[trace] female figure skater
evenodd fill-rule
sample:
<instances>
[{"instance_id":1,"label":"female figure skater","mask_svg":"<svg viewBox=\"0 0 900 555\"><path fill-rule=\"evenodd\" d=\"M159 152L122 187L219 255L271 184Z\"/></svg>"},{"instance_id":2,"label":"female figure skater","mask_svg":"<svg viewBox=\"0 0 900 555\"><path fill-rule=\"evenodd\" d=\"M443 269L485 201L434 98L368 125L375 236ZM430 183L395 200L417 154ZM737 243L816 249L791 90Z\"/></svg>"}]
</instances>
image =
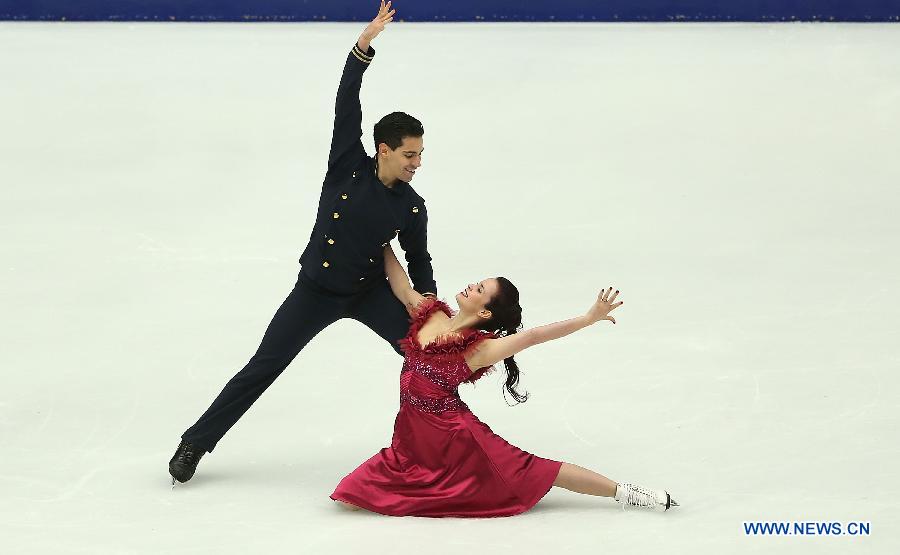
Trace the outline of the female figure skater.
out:
<instances>
[{"instance_id":1,"label":"female figure skater","mask_svg":"<svg viewBox=\"0 0 900 555\"><path fill-rule=\"evenodd\" d=\"M602 320L616 321L610 313L621 304L612 288L602 290L596 302L585 315L517 333L522 321L517 289L505 277L487 279L468 287L454 296L460 308L455 314L444 302L418 294L409 284L408 277L388 244L384 251L385 269L392 292L405 304L412 317L408 334L400 343L405 355L400 381L400 406L390 447L384 448L343 479L330 497L350 509L364 509L391 516L458 517L494 517L515 515L529 510L554 486L589 495L611 497L621 504L664 511L677 504L666 491L648 489L626 483L619 484L589 469L536 456L511 445L476 418L459 397L457 386L477 380L493 365L503 360L507 373L505 388L519 403L528 398L515 390L519 374L513 355L529 347L567 335Z\"/></svg>"}]
</instances>

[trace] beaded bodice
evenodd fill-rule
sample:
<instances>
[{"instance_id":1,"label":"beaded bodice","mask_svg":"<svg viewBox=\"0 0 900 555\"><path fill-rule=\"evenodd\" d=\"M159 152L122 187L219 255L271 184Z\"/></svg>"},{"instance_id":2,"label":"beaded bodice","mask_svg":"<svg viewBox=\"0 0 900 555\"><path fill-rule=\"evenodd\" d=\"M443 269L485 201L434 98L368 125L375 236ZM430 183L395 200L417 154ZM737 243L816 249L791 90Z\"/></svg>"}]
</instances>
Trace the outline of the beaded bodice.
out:
<instances>
[{"instance_id":1,"label":"beaded bodice","mask_svg":"<svg viewBox=\"0 0 900 555\"><path fill-rule=\"evenodd\" d=\"M466 353L481 341L496 337L491 333L478 330L465 330L457 335L440 337L425 346L420 345L417 336L421 328L435 312L440 311L452 317L454 313L445 302L428 297L413 310L410 328L407 335L400 343L405 356L400 378L401 403L409 403L426 412L438 413L447 410L463 410L468 409L458 396L458 386L462 383L473 383L493 367L481 368L472 373L465 359Z\"/></svg>"}]
</instances>

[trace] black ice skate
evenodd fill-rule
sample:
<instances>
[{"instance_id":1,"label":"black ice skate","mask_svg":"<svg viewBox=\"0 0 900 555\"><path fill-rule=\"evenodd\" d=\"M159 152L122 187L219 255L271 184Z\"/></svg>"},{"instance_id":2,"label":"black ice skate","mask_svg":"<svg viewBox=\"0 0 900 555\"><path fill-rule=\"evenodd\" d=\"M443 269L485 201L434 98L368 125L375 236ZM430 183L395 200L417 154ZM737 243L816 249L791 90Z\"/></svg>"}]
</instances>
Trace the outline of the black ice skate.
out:
<instances>
[{"instance_id":1,"label":"black ice skate","mask_svg":"<svg viewBox=\"0 0 900 555\"><path fill-rule=\"evenodd\" d=\"M201 458L205 455L205 450L188 442L181 441L175 453L169 462L169 472L172 477L172 484L174 488L175 481L183 483L191 479Z\"/></svg>"}]
</instances>

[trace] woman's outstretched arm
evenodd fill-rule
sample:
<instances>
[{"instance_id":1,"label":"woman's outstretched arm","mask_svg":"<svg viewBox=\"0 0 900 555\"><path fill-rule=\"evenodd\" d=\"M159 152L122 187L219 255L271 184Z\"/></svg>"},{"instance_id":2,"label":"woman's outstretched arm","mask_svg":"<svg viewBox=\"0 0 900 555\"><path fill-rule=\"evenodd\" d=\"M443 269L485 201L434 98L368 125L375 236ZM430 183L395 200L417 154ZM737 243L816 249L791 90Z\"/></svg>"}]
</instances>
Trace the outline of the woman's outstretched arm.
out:
<instances>
[{"instance_id":1,"label":"woman's outstretched arm","mask_svg":"<svg viewBox=\"0 0 900 555\"><path fill-rule=\"evenodd\" d=\"M526 349L535 345L566 336L602 320L608 320L615 324L615 319L609 315L612 311L623 303L615 301L619 291L614 292L611 287L601 291L595 303L585 315L527 330L498 339L490 339L482 342L475 351L466 357L466 361L473 370L495 364Z\"/></svg>"},{"instance_id":2,"label":"woman's outstretched arm","mask_svg":"<svg viewBox=\"0 0 900 555\"><path fill-rule=\"evenodd\" d=\"M424 298L410 286L408 275L396 257L392 247L390 243L384 247L384 255L385 273L388 279L391 289L394 294L406 307L409 312L417 306Z\"/></svg>"}]
</instances>

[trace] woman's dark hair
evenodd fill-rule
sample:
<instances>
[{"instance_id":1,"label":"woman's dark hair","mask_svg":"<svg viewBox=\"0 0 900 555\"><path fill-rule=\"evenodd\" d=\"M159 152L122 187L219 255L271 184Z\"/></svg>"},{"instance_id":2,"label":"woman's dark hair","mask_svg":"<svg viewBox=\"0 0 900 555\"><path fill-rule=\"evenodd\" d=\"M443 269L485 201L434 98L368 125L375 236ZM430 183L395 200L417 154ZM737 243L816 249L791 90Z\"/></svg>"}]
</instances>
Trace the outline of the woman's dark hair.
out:
<instances>
[{"instance_id":1,"label":"woman's dark hair","mask_svg":"<svg viewBox=\"0 0 900 555\"><path fill-rule=\"evenodd\" d=\"M423 136L424 132L423 126L419 120L412 116L403 112L393 112L383 117L374 127L374 139L376 151L380 143L385 143L393 150L401 146L404 137L419 137Z\"/></svg>"},{"instance_id":2,"label":"woman's dark hair","mask_svg":"<svg viewBox=\"0 0 900 555\"><path fill-rule=\"evenodd\" d=\"M497 277L499 290L484 307L492 313L491 318L477 325L476 329L492 332L498 336L502 337L517 333L522 326L522 309L519 303L519 291L509 280L503 277ZM504 394L505 395L507 390L518 403L526 402L528 396L527 392L523 394L518 392L515 388L519 380L520 371L514 357L510 356L504 360L504 365L507 372Z\"/></svg>"}]
</instances>

